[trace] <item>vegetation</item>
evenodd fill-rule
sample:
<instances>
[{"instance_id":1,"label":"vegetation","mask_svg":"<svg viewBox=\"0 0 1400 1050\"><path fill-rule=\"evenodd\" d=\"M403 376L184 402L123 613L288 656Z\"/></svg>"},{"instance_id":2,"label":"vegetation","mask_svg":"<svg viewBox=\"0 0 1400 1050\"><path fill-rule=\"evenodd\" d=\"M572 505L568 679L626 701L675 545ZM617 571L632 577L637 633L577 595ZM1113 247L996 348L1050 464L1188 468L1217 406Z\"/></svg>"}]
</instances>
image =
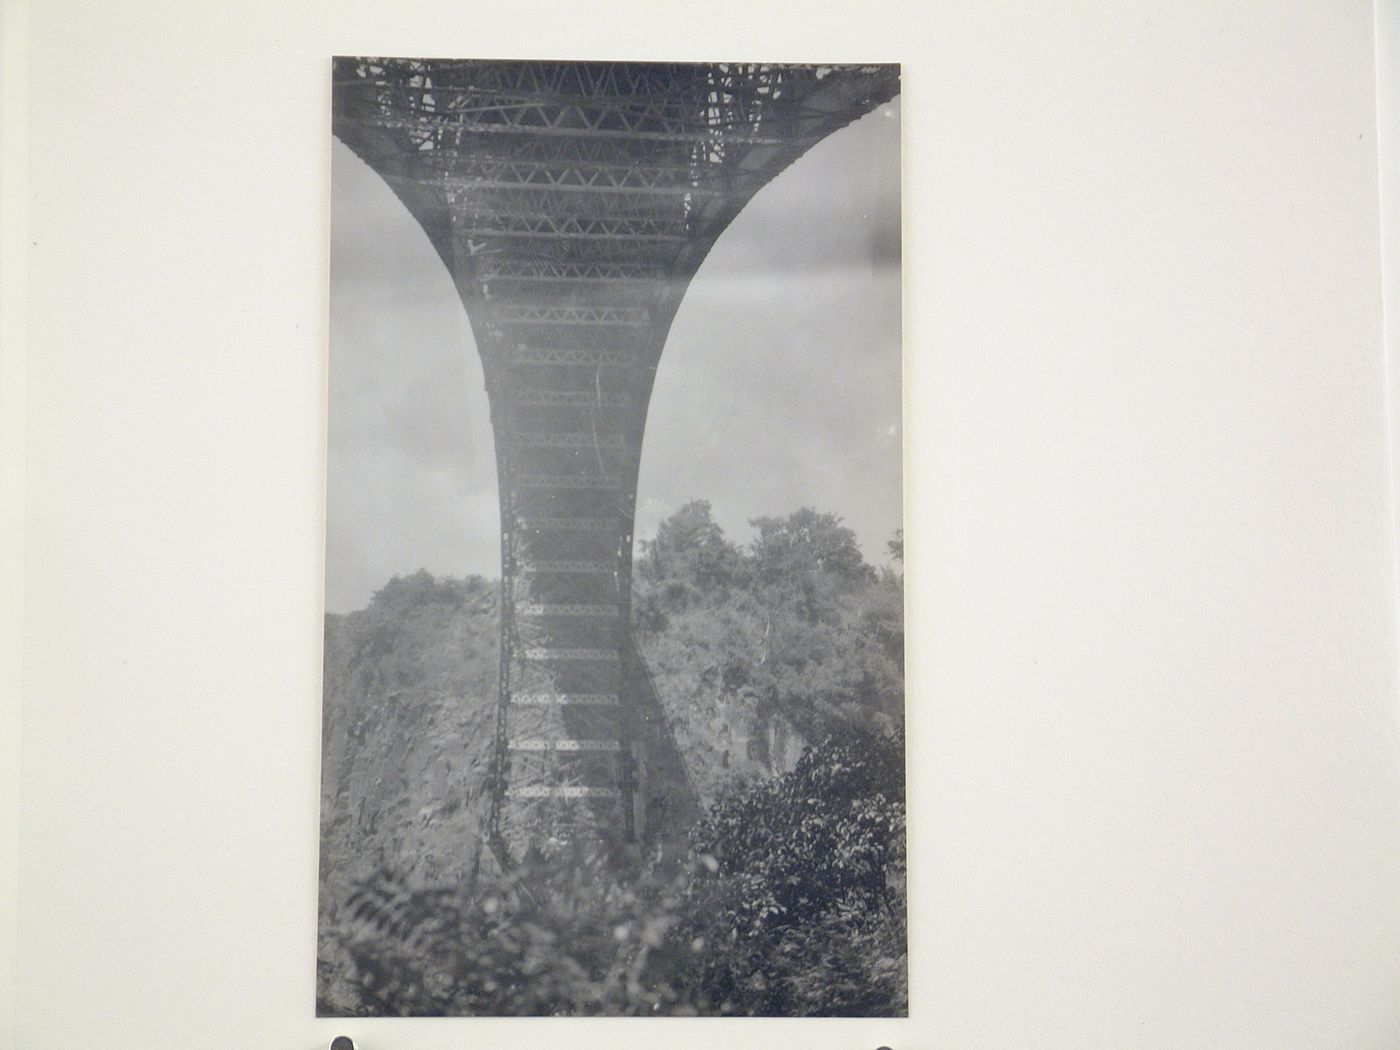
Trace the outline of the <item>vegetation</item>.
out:
<instances>
[{"instance_id":1,"label":"vegetation","mask_svg":"<svg viewBox=\"0 0 1400 1050\"><path fill-rule=\"evenodd\" d=\"M747 550L729 542L713 519L708 502L688 503L659 527L655 541L642 544L634 577L634 609L639 646L702 804L713 804L725 784L734 778L769 776L791 770L803 746L849 724L898 735L903 719L903 579L890 568L878 572L864 562L851 531L834 516L804 508L785 518L762 518L754 522L757 534Z\"/></svg>"},{"instance_id":2,"label":"vegetation","mask_svg":"<svg viewBox=\"0 0 1400 1050\"><path fill-rule=\"evenodd\" d=\"M359 1013L415 1015L896 1015L906 1013L902 761L894 740L852 732L808 749L792 773L732 791L692 832L690 859L678 869L654 864L634 874L619 874L600 853L578 844L552 857L532 856L515 871L482 887L410 891L386 874L366 881L349 902L354 922L336 931L337 946L353 962Z\"/></svg>"},{"instance_id":3,"label":"vegetation","mask_svg":"<svg viewBox=\"0 0 1400 1050\"><path fill-rule=\"evenodd\" d=\"M481 733L490 708L494 587L482 581L438 581L424 574L391 583L365 611L327 623L327 796L324 802L320 1013L374 1015L897 1015L907 1012L905 954L902 581L895 570L870 568L838 518L810 510L755 522L756 537L745 549L727 540L703 501L681 507L640 551L634 582L635 629L671 734L704 812L677 849L622 863L596 844L573 842L547 856L531 855L506 876L475 878L480 790L441 773L458 802L416 785L462 731Z\"/></svg>"}]
</instances>

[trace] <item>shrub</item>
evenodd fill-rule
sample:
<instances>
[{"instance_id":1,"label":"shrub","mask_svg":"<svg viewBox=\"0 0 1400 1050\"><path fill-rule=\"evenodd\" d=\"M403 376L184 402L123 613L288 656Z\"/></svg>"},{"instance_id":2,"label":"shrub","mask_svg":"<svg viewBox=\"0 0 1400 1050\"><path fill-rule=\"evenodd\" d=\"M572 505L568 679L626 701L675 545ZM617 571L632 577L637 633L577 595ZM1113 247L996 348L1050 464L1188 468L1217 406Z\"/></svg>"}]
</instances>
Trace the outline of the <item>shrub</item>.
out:
<instances>
[{"instance_id":1,"label":"shrub","mask_svg":"<svg viewBox=\"0 0 1400 1050\"><path fill-rule=\"evenodd\" d=\"M780 1015L889 1014L904 1009L904 814L902 749L895 738L850 725L804 753L792 773L729 791L691 832L693 854L706 863L691 882L684 905L688 933L714 946L703 958L699 987L704 1012Z\"/></svg>"},{"instance_id":2,"label":"shrub","mask_svg":"<svg viewBox=\"0 0 1400 1050\"><path fill-rule=\"evenodd\" d=\"M322 1002L322 1012L379 1015L891 1015L905 1012L902 759L895 739L852 728L807 751L789 775L734 788L694 830L686 862L631 870L598 848L575 843L551 858L533 854L508 875L474 887L408 890L387 873L364 883L347 904L354 923L341 923L334 948L353 975L343 1003Z\"/></svg>"}]
</instances>

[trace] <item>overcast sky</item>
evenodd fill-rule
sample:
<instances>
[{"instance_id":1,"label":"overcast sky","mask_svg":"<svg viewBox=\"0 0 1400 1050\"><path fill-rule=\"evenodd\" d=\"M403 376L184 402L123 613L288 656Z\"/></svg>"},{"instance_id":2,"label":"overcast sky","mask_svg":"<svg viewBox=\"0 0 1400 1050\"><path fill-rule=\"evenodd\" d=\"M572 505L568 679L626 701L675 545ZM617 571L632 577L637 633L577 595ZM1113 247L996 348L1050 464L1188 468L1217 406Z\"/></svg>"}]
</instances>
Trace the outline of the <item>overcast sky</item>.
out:
<instances>
[{"instance_id":1,"label":"overcast sky","mask_svg":"<svg viewBox=\"0 0 1400 1050\"><path fill-rule=\"evenodd\" d=\"M706 498L731 539L747 541L754 516L786 514L804 505L838 514L855 531L868 561L886 563L886 543L901 525L901 462L899 223L899 108L897 100L826 139L760 191L715 245L685 295L660 362L642 452L637 537L650 538L659 522L689 499ZM337 141L333 156L327 610L358 610L389 578L425 568L436 574L499 576L499 524L494 452L482 371L466 316L441 261L415 222L378 176Z\"/></svg>"}]
</instances>

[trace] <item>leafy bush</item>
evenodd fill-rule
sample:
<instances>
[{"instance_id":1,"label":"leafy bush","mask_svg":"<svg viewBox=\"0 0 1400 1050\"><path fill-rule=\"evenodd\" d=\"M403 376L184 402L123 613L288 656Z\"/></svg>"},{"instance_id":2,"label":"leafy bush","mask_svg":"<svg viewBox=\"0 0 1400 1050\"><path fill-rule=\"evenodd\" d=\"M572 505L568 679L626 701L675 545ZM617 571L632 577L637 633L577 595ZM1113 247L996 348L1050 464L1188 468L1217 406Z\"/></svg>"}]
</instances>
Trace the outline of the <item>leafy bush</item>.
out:
<instances>
[{"instance_id":1,"label":"leafy bush","mask_svg":"<svg viewBox=\"0 0 1400 1050\"><path fill-rule=\"evenodd\" d=\"M690 884L686 900L687 932L717 947L701 960L700 988L709 1012L779 1015L880 1014L900 1011L904 1000L904 785L902 749L895 738L849 726L803 754L792 773L728 791L690 834L694 855L705 863Z\"/></svg>"},{"instance_id":2,"label":"leafy bush","mask_svg":"<svg viewBox=\"0 0 1400 1050\"><path fill-rule=\"evenodd\" d=\"M365 882L348 903L356 924L342 930L333 947L354 975L344 1002L322 1001L322 1013L422 1015L896 1015L906 1012L902 764L896 739L852 730L808 750L789 775L733 789L693 831L691 853L682 865L648 865L637 871L599 848L575 844L551 857L534 854L507 876L448 889L406 889L387 874Z\"/></svg>"},{"instance_id":3,"label":"leafy bush","mask_svg":"<svg viewBox=\"0 0 1400 1050\"><path fill-rule=\"evenodd\" d=\"M678 997L664 995L650 952L665 945L672 924L667 905L678 899L653 873L624 883L600 856L575 851L550 857L532 856L513 871L479 888L406 890L387 875L363 886L350 903L360 928L348 930L341 943L353 967L355 1001L351 1009L328 1011L383 1015L572 1015L674 1012Z\"/></svg>"}]
</instances>

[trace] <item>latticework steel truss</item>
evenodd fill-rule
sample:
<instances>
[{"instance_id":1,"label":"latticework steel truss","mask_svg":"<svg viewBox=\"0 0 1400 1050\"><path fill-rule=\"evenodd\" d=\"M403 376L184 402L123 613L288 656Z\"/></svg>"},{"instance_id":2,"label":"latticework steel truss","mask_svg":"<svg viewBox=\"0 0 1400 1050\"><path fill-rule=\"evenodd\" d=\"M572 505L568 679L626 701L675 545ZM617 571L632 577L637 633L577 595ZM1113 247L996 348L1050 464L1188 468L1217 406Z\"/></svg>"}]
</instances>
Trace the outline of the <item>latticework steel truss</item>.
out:
<instances>
[{"instance_id":1,"label":"latticework steel truss","mask_svg":"<svg viewBox=\"0 0 1400 1050\"><path fill-rule=\"evenodd\" d=\"M489 836L499 855L507 839L565 833L582 822L634 839L643 813L638 782L647 775L646 730L636 708L637 683L645 678L630 637L632 545L640 446L657 362L683 292L715 240L756 191L817 141L896 95L899 67L466 61L341 58L334 62L334 134L384 177L422 225L446 264L465 305L481 356L494 425L501 509L502 590L500 666Z\"/></svg>"}]
</instances>

